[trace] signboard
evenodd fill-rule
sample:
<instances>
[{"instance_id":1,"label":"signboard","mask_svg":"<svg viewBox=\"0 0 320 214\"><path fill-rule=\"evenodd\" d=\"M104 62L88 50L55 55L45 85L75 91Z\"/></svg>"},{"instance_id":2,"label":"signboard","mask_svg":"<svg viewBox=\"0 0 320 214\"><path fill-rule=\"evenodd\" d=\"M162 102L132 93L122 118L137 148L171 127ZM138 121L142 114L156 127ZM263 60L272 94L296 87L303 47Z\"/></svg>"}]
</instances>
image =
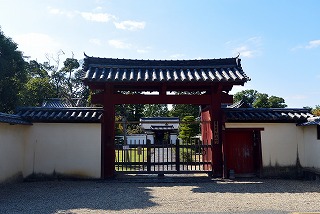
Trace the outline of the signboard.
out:
<instances>
[{"instance_id":1,"label":"signboard","mask_svg":"<svg viewBox=\"0 0 320 214\"><path fill-rule=\"evenodd\" d=\"M128 145L123 145L123 150L129 150L130 148L130 146Z\"/></svg>"},{"instance_id":2,"label":"signboard","mask_svg":"<svg viewBox=\"0 0 320 214\"><path fill-rule=\"evenodd\" d=\"M214 127L213 134L214 140L214 144L219 144L219 126L217 125L219 125L218 121L214 121L214 125L213 123Z\"/></svg>"}]
</instances>

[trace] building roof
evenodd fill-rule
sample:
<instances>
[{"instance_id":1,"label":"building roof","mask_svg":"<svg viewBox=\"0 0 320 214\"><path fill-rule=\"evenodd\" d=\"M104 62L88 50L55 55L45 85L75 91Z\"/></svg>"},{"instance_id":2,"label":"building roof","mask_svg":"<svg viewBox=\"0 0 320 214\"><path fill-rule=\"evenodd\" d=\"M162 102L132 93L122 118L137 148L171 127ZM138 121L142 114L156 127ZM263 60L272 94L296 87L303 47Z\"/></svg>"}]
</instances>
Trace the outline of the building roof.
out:
<instances>
[{"instance_id":1,"label":"building roof","mask_svg":"<svg viewBox=\"0 0 320 214\"><path fill-rule=\"evenodd\" d=\"M66 122L71 123L84 122L99 123L103 112L103 108L91 108L87 107L83 108L76 107L60 108L31 107L30 107L18 108L16 115L8 115L4 117L0 115L0 122L10 121L15 124L30 124L30 122ZM308 119L314 117L308 109L276 108L272 109L266 108L224 108L226 122L283 122L298 123L302 125L318 125L320 120L312 121L308 121ZM172 118L172 120L177 121L177 118ZM169 117L164 119L168 121Z\"/></svg>"},{"instance_id":2,"label":"building roof","mask_svg":"<svg viewBox=\"0 0 320 214\"><path fill-rule=\"evenodd\" d=\"M170 83L179 82L224 82L236 84L242 84L250 80L244 72L243 72L239 58L212 59L192 60L142 60L124 59L104 58L90 57L86 56L84 60L83 70L85 73L84 82L125 82L125 83L129 82L133 83L140 82L172 82Z\"/></svg>"},{"instance_id":3,"label":"building roof","mask_svg":"<svg viewBox=\"0 0 320 214\"><path fill-rule=\"evenodd\" d=\"M26 121L21 117L17 115L11 114L0 113L0 123L18 124L27 125L32 125L32 123Z\"/></svg>"},{"instance_id":4,"label":"building roof","mask_svg":"<svg viewBox=\"0 0 320 214\"><path fill-rule=\"evenodd\" d=\"M308 109L280 108L224 108L223 110L225 113L227 122L285 122L298 123L307 121L307 119L313 116Z\"/></svg>"},{"instance_id":5,"label":"building roof","mask_svg":"<svg viewBox=\"0 0 320 214\"><path fill-rule=\"evenodd\" d=\"M163 125L165 126L159 125L151 125L150 130L165 131L174 130L178 130L176 129L175 129L173 125L169 126L170 125Z\"/></svg>"},{"instance_id":6,"label":"building roof","mask_svg":"<svg viewBox=\"0 0 320 214\"><path fill-rule=\"evenodd\" d=\"M179 117L144 117L140 118L140 121L159 121L163 122L167 121L171 121L175 122L180 120Z\"/></svg>"},{"instance_id":7,"label":"building roof","mask_svg":"<svg viewBox=\"0 0 320 214\"><path fill-rule=\"evenodd\" d=\"M54 122L58 123L61 122L76 123L81 122L85 123L88 122L93 123L99 122L103 112L103 108L76 107L58 108L36 107L23 107L18 109L16 114L20 117L27 121L34 122Z\"/></svg>"},{"instance_id":8,"label":"building roof","mask_svg":"<svg viewBox=\"0 0 320 214\"><path fill-rule=\"evenodd\" d=\"M67 100L63 100L59 98L50 98L52 99L48 99L43 102L42 107L47 108L62 108L73 107L72 103L68 102Z\"/></svg>"},{"instance_id":9,"label":"building roof","mask_svg":"<svg viewBox=\"0 0 320 214\"><path fill-rule=\"evenodd\" d=\"M312 118L308 118L308 121L297 125L301 126L309 126L316 125L320 125L320 117L310 117Z\"/></svg>"}]
</instances>

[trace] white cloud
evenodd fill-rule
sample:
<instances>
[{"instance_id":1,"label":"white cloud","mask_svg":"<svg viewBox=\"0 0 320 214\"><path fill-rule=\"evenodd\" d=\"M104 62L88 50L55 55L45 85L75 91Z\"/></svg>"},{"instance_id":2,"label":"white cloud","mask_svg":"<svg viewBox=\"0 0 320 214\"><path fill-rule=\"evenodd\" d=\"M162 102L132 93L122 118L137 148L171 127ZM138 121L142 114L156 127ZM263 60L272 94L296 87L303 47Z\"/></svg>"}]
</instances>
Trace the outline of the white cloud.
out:
<instances>
[{"instance_id":1,"label":"white cloud","mask_svg":"<svg viewBox=\"0 0 320 214\"><path fill-rule=\"evenodd\" d=\"M76 14L75 12L62 10L57 8L48 7L48 10L50 14L57 15L63 15L68 17L69 18L73 18Z\"/></svg>"},{"instance_id":2,"label":"white cloud","mask_svg":"<svg viewBox=\"0 0 320 214\"><path fill-rule=\"evenodd\" d=\"M309 41L308 45L305 47L308 49L320 47L320 40L311 40L313 41Z\"/></svg>"},{"instance_id":3,"label":"white cloud","mask_svg":"<svg viewBox=\"0 0 320 214\"><path fill-rule=\"evenodd\" d=\"M104 8L100 7L96 7L93 11L96 11L94 12L90 12L72 11L68 11L56 8L49 7L47 8L49 13L55 15L68 16L66 17L72 18L75 16L80 16L84 19L88 21L98 22L105 23L112 21L117 29L134 31L144 29L146 25L146 22L142 21L140 22L132 20L120 21L115 21L120 19L114 15L107 13L97 12L102 10Z\"/></svg>"},{"instance_id":4,"label":"white cloud","mask_svg":"<svg viewBox=\"0 0 320 214\"><path fill-rule=\"evenodd\" d=\"M241 57L251 58L255 56L255 53L256 51L248 49L250 48L246 46L242 46L235 48L233 51L233 55L235 56L239 54L240 54Z\"/></svg>"},{"instance_id":5,"label":"white cloud","mask_svg":"<svg viewBox=\"0 0 320 214\"><path fill-rule=\"evenodd\" d=\"M177 53L177 54L170 55L169 57L172 59L181 59L186 55L184 54Z\"/></svg>"},{"instance_id":6,"label":"white cloud","mask_svg":"<svg viewBox=\"0 0 320 214\"><path fill-rule=\"evenodd\" d=\"M114 40L110 40L109 39L108 44L111 46L118 49L129 49L133 46L129 43L126 43L121 40L112 39Z\"/></svg>"},{"instance_id":7,"label":"white cloud","mask_svg":"<svg viewBox=\"0 0 320 214\"><path fill-rule=\"evenodd\" d=\"M297 95L292 95L286 98L287 99L300 100L304 100L308 98L308 96L299 94L295 94Z\"/></svg>"},{"instance_id":8,"label":"white cloud","mask_svg":"<svg viewBox=\"0 0 320 214\"><path fill-rule=\"evenodd\" d=\"M23 50L24 54L24 55L28 56L30 55L33 59L37 59L41 62L46 60L45 55L47 53L56 53L62 46L61 44L48 35L39 33L27 33L29 34L25 34L14 36L14 41L16 41L20 50Z\"/></svg>"},{"instance_id":9,"label":"white cloud","mask_svg":"<svg viewBox=\"0 0 320 214\"><path fill-rule=\"evenodd\" d=\"M153 47L148 46L143 48L138 47L136 50L138 54L139 53L144 54L149 53L152 48Z\"/></svg>"},{"instance_id":10,"label":"white cloud","mask_svg":"<svg viewBox=\"0 0 320 214\"><path fill-rule=\"evenodd\" d=\"M320 40L311 40L313 41L309 41L307 45L298 45L292 48L291 47L291 51L296 51L300 49L311 49L320 47Z\"/></svg>"},{"instance_id":11,"label":"white cloud","mask_svg":"<svg viewBox=\"0 0 320 214\"><path fill-rule=\"evenodd\" d=\"M101 44L102 46L102 43L100 39L92 38L94 39L90 39L89 42L89 43L100 46Z\"/></svg>"},{"instance_id":12,"label":"white cloud","mask_svg":"<svg viewBox=\"0 0 320 214\"><path fill-rule=\"evenodd\" d=\"M100 6L99 6L95 8L94 11L101 11L103 8Z\"/></svg>"},{"instance_id":13,"label":"white cloud","mask_svg":"<svg viewBox=\"0 0 320 214\"><path fill-rule=\"evenodd\" d=\"M84 12L80 12L80 14L85 20L98 22L102 22L106 23L110 21L111 20L115 19L116 17L110 14L106 13L96 13Z\"/></svg>"},{"instance_id":14,"label":"white cloud","mask_svg":"<svg viewBox=\"0 0 320 214\"><path fill-rule=\"evenodd\" d=\"M150 51L143 49L137 49L137 53L142 53L140 54L148 53Z\"/></svg>"},{"instance_id":15,"label":"white cloud","mask_svg":"<svg viewBox=\"0 0 320 214\"><path fill-rule=\"evenodd\" d=\"M229 47L233 56L238 56L236 55L240 54L240 57L251 58L258 56L261 54L262 38L260 37L252 37L242 42L238 40L236 41L229 41L224 44Z\"/></svg>"},{"instance_id":16,"label":"white cloud","mask_svg":"<svg viewBox=\"0 0 320 214\"><path fill-rule=\"evenodd\" d=\"M146 24L145 22L140 22L129 20L125 20L127 21L118 22L114 22L115 27L118 29L126 30L130 30L132 31L137 30L144 29Z\"/></svg>"}]
</instances>

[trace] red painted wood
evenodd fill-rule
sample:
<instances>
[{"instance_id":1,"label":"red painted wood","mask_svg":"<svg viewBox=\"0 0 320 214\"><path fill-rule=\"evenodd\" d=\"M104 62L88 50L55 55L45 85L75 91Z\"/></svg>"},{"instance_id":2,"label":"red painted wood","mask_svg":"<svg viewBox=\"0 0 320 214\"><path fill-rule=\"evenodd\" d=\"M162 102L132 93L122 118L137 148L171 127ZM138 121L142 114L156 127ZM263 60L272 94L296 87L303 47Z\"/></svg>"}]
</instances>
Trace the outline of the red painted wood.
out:
<instances>
[{"instance_id":1,"label":"red painted wood","mask_svg":"<svg viewBox=\"0 0 320 214\"><path fill-rule=\"evenodd\" d=\"M101 134L102 134L101 145L101 178L105 179L106 178L114 177L115 175L115 147L114 143L115 129L115 106L112 101L112 87L108 86L105 90L104 107L103 120Z\"/></svg>"},{"instance_id":2,"label":"red painted wood","mask_svg":"<svg viewBox=\"0 0 320 214\"><path fill-rule=\"evenodd\" d=\"M223 166L222 145L222 137L221 133L222 129L221 130L222 122L222 115L223 113L221 109L221 92L219 89L216 93L212 94L211 99L211 106L209 111L211 119L211 130L214 132L215 121L218 125L218 133L213 133L212 153L212 157L213 171L215 176L222 176L223 174ZM215 142L215 139L218 139L218 142Z\"/></svg>"},{"instance_id":3,"label":"red painted wood","mask_svg":"<svg viewBox=\"0 0 320 214\"><path fill-rule=\"evenodd\" d=\"M201 121L202 121L201 125L201 129L202 141L203 145L211 145L212 139L213 139L212 136L211 124L210 119L211 121L209 110L208 110L201 112ZM206 162L211 162L212 164L212 149L211 147L207 148L205 147L203 150L203 161ZM206 164L203 166L205 170L212 170L212 165Z\"/></svg>"},{"instance_id":4,"label":"red painted wood","mask_svg":"<svg viewBox=\"0 0 320 214\"><path fill-rule=\"evenodd\" d=\"M254 151L253 130L226 130L226 163L228 171L232 169L237 174L255 173L254 160Z\"/></svg>"},{"instance_id":5,"label":"red painted wood","mask_svg":"<svg viewBox=\"0 0 320 214\"><path fill-rule=\"evenodd\" d=\"M97 104L102 104L104 107L104 113L102 121L101 142L101 178L113 177L115 174L115 152L114 137L115 133L114 126L115 123L114 118L116 104L184 104L207 105L208 109L202 113L203 120L211 122L203 124L202 131L204 142L212 146L205 150L204 161L210 161L211 165L204 166L205 169L213 170L214 174L218 176L223 174L223 161L222 144L223 134L222 136L223 117L221 107L221 103L233 103L232 95L227 94L235 83L196 83L198 82L190 83L181 82L165 83L143 82L135 82L131 83L127 82L111 83L87 83L91 90L104 90L101 92L92 96L92 103ZM203 95L167 95L167 91L185 91L189 92L198 91L203 91ZM160 95L126 94L121 94L122 91L133 91L137 92L146 91L157 91ZM217 133L213 136L214 124L218 125ZM216 144L214 140L217 139Z\"/></svg>"},{"instance_id":6,"label":"red painted wood","mask_svg":"<svg viewBox=\"0 0 320 214\"><path fill-rule=\"evenodd\" d=\"M133 94L129 95L119 94L115 94L114 93L113 98L115 104L195 104L199 105L206 104L210 103L210 95L162 95L164 94L158 95L151 95Z\"/></svg>"}]
</instances>

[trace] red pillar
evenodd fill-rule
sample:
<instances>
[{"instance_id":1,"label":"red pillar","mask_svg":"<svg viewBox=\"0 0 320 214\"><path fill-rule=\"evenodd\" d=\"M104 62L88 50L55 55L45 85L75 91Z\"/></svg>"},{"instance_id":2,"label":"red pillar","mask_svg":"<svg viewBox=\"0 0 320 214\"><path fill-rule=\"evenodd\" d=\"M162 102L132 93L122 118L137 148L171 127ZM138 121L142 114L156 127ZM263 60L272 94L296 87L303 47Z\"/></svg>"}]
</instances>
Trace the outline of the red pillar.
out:
<instances>
[{"instance_id":1,"label":"red pillar","mask_svg":"<svg viewBox=\"0 0 320 214\"><path fill-rule=\"evenodd\" d=\"M213 175L216 176L223 176L223 165L222 144L222 119L221 100L222 102L221 95L222 91L218 90L216 91L212 91L212 96L210 108L211 126L213 139L212 142L212 155Z\"/></svg>"},{"instance_id":2,"label":"red pillar","mask_svg":"<svg viewBox=\"0 0 320 214\"><path fill-rule=\"evenodd\" d=\"M115 129L115 106L113 102L112 101L112 96L113 92L111 86L106 86L105 91L104 100L104 104L103 102L104 107L101 130L101 178L103 179L110 178L115 176L115 147L114 143Z\"/></svg>"}]
</instances>

